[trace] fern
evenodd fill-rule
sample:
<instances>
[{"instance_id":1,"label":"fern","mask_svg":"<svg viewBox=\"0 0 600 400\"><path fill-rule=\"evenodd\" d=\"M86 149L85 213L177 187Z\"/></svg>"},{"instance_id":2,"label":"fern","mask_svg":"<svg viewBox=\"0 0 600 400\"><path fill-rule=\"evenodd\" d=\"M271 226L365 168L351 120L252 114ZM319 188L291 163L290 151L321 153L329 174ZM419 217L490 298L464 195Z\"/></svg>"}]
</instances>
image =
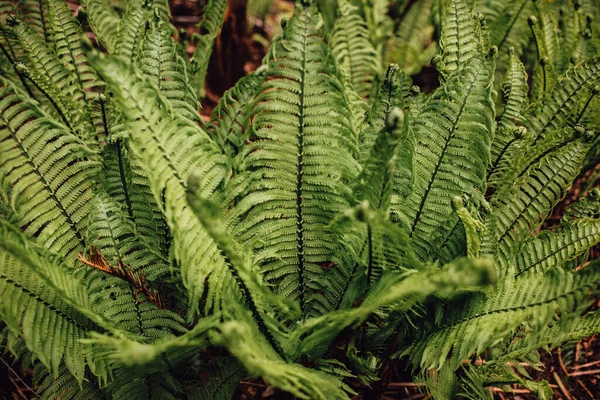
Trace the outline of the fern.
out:
<instances>
[{"instance_id":1,"label":"fern","mask_svg":"<svg viewBox=\"0 0 600 400\"><path fill-rule=\"evenodd\" d=\"M521 385L543 398L551 393L547 382L534 382L519 363L539 363L538 349L563 345L600 332L597 311L581 315L600 293L599 262L589 259L590 248L600 243L598 191L581 188L582 197L568 206L558 224L548 229L545 221L582 172L593 168L598 146L598 35L588 15L598 12L588 4L550 4L525 1L339 1L325 22L312 0L299 0L258 68L225 93L206 124L197 112L211 51L226 11L226 1L216 0L207 3L191 62L185 52L186 36L174 39L166 0L122 1L84 0L82 5L96 40L96 50L63 0L23 0L15 4L0 0L0 322L0 347L34 371L39 397L75 399L230 398L242 378L261 378L268 385L299 398L348 398L367 385L380 386L391 359L398 358L434 398L489 398L491 386ZM382 75L385 60L398 60ZM484 363L464 363L477 356ZM426 82L423 91L412 82Z\"/></svg>"},{"instance_id":2,"label":"fern","mask_svg":"<svg viewBox=\"0 0 600 400\"><path fill-rule=\"evenodd\" d=\"M493 58L484 59L474 58L464 69L448 77L446 87L432 96L421 111L415 124L415 136L427 141L427 147L422 146L415 148L415 183L414 190L404 203L398 205L401 220L412 233L414 243L422 257L431 246L429 238L435 230L439 228L451 211L449 195L471 194L475 191L485 192L485 170L490 157L485 151L491 141L493 108L491 99L490 86L493 68ZM461 165L460 173L453 165ZM460 179L454 177L458 172Z\"/></svg>"},{"instance_id":3,"label":"fern","mask_svg":"<svg viewBox=\"0 0 600 400\"><path fill-rule=\"evenodd\" d=\"M350 4L347 0L340 0L338 8L340 15L337 19L332 33L331 44L332 50L340 64L344 66L352 81L354 88L361 96L366 97L371 93L373 83L375 76L378 72L378 68L375 49L369 41L367 28L366 24L358 14L358 9Z\"/></svg>"},{"instance_id":4,"label":"fern","mask_svg":"<svg viewBox=\"0 0 600 400\"><path fill-rule=\"evenodd\" d=\"M224 21L227 4L226 0L209 0L203 11L203 17L198 26L201 34L192 36L192 40L196 42L196 48L191 59L193 82L198 91L197 93L199 97L203 95L204 87L204 83L206 76L208 65L214 42Z\"/></svg>"},{"instance_id":5,"label":"fern","mask_svg":"<svg viewBox=\"0 0 600 400\"><path fill-rule=\"evenodd\" d=\"M90 185L98 167L95 154L87 146L62 126L47 117L34 105L17 94L10 84L2 80L1 104L2 118L1 142L3 146L2 157L2 173L13 186L11 201L16 209L22 226L49 249L66 257L68 262L73 263L79 252L86 246L83 219L88 213L91 196Z\"/></svg>"}]
</instances>

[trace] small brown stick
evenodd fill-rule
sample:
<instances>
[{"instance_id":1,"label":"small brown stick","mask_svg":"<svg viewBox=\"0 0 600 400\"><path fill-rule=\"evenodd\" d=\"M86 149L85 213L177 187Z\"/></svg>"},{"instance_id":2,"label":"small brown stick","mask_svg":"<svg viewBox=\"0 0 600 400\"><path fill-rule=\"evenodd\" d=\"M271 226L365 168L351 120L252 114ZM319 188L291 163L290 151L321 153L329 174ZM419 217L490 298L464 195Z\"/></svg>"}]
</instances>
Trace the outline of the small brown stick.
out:
<instances>
[{"instance_id":1,"label":"small brown stick","mask_svg":"<svg viewBox=\"0 0 600 400\"><path fill-rule=\"evenodd\" d=\"M572 376L577 376L592 375L600 373L600 369L596 369L594 370L578 371L570 373L569 376L574 377Z\"/></svg>"},{"instance_id":2,"label":"small brown stick","mask_svg":"<svg viewBox=\"0 0 600 400\"><path fill-rule=\"evenodd\" d=\"M559 365L560 363L561 368L566 375L567 375L568 377L569 373L563 361L562 356L561 349L558 349L557 356L558 354Z\"/></svg>"},{"instance_id":3,"label":"small brown stick","mask_svg":"<svg viewBox=\"0 0 600 400\"><path fill-rule=\"evenodd\" d=\"M592 366L596 366L594 365L600 364L600 360L596 360L585 364L577 365L574 366L574 369L581 369L586 368Z\"/></svg>"},{"instance_id":4,"label":"small brown stick","mask_svg":"<svg viewBox=\"0 0 600 400\"><path fill-rule=\"evenodd\" d=\"M5 366L16 378L25 388L28 391L32 393L35 397L40 398L40 396L30 387L27 384L13 368L0 356L0 360ZM23 399L28 399L28 397L22 392L21 388L16 385L15 385L17 392L21 395Z\"/></svg>"},{"instance_id":5,"label":"small brown stick","mask_svg":"<svg viewBox=\"0 0 600 400\"><path fill-rule=\"evenodd\" d=\"M390 387L417 387L424 386L424 384L423 383L405 382L392 382L385 386Z\"/></svg>"},{"instance_id":6,"label":"small brown stick","mask_svg":"<svg viewBox=\"0 0 600 400\"><path fill-rule=\"evenodd\" d=\"M582 386L582 387L587 393L590 397L590 399L593 399L594 397L587 387L584 384L581 380L577 379L576 382Z\"/></svg>"},{"instance_id":7,"label":"small brown stick","mask_svg":"<svg viewBox=\"0 0 600 400\"><path fill-rule=\"evenodd\" d=\"M566 398L568 400L574 400L574 399L564 385L564 384L557 373L558 372L553 372L553 376L561 391Z\"/></svg>"}]
</instances>

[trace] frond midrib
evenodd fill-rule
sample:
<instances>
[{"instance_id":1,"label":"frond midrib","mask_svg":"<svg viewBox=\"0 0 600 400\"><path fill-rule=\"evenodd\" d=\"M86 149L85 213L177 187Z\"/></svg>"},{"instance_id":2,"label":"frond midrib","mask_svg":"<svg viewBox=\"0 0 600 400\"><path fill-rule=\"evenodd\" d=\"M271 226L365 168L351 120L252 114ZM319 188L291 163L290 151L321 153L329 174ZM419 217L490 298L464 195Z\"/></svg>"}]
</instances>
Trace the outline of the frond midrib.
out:
<instances>
[{"instance_id":1,"label":"frond midrib","mask_svg":"<svg viewBox=\"0 0 600 400\"><path fill-rule=\"evenodd\" d=\"M298 94L299 98L299 105L297 143L298 152L297 163L296 211L297 241L298 278L299 302L302 313L305 314L304 271L304 254L303 231L303 200L302 196L303 174L303 145L304 123L304 102L305 82L306 66L308 29L307 22L308 17L306 8L302 10L303 29L302 36L302 53L300 79L300 89Z\"/></svg>"}]
</instances>

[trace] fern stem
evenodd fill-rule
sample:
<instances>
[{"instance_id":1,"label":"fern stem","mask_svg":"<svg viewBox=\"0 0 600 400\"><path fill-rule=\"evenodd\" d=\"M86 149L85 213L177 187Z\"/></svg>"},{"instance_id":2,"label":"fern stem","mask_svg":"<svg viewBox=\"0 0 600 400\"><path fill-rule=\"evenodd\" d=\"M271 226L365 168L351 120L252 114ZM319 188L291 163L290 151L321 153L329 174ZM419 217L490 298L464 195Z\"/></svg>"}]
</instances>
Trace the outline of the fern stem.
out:
<instances>
[{"instance_id":1,"label":"fern stem","mask_svg":"<svg viewBox=\"0 0 600 400\"><path fill-rule=\"evenodd\" d=\"M297 136L298 142L297 171L296 199L297 235L297 249L298 271L299 303L303 318L305 318L305 311L304 276L304 254L303 231L303 205L302 203L303 199L302 195L303 191L303 156L304 102L307 42L307 37L308 33L306 9L304 9L303 19L304 25L302 48L302 54L298 114L298 132Z\"/></svg>"},{"instance_id":2,"label":"fern stem","mask_svg":"<svg viewBox=\"0 0 600 400\"><path fill-rule=\"evenodd\" d=\"M515 141L519 140L519 138L515 137L512 138L514 139L509 140L501 150L498 155L498 157L494 161L488 172L486 179L488 182L490 178L495 171L507 150Z\"/></svg>"},{"instance_id":3,"label":"fern stem","mask_svg":"<svg viewBox=\"0 0 600 400\"><path fill-rule=\"evenodd\" d=\"M373 258L373 248L372 231L371 226L372 225L368 224L367 229L367 244L368 258L367 281L369 287L372 283L372 277L373 263L374 265Z\"/></svg>"},{"instance_id":4,"label":"fern stem","mask_svg":"<svg viewBox=\"0 0 600 400\"><path fill-rule=\"evenodd\" d=\"M585 104L577 118L577 119L574 124L578 124L581 120L594 97L598 92L594 90L591 93L591 94Z\"/></svg>"}]
</instances>

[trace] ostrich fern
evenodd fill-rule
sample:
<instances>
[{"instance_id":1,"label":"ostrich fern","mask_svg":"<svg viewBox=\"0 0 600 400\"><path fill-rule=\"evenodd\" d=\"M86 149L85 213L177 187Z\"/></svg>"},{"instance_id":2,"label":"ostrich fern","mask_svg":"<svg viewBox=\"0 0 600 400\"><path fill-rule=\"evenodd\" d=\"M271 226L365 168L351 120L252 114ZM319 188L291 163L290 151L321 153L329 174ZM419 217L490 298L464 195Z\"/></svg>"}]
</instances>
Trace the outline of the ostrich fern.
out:
<instances>
[{"instance_id":1,"label":"ostrich fern","mask_svg":"<svg viewBox=\"0 0 600 400\"><path fill-rule=\"evenodd\" d=\"M387 361L401 358L436 398L491 397L489 387L518 382L547 399L548 382L533 382L512 366L517 362L536 362L538 348L558 346L600 332L599 312L583 313L600 292L600 262L586 262L589 249L600 242L600 194L596 188L569 208L557 227L542 229L545 220L570 187L597 146L600 74L596 35L581 10L566 2L560 9L535 3L445 0L438 11L425 0L406 5L405 13L436 14L439 20L439 53L434 59L442 86L426 96L398 65L380 66L397 49L410 50L414 44L396 42L415 27L398 27L402 34L387 41L385 30L395 25L386 11L389 2L339 1L335 21L327 28L311 0L297 1L292 19L283 21L283 34L275 38L261 66L225 94L206 123L197 112L209 55L227 2L209 0L191 61L173 37L166 2L158 0L113 2L84 0L81 8L102 50L93 47L63 0L1 1L0 51L0 315L3 349L33 368L41 398L230 399L240 379L257 376L274 387L305 399L343 399L353 395L354 381L375 385ZM518 33L530 31L539 61L521 57L528 45ZM463 364L470 357L483 357L485 364ZM533 88L527 87L527 73L533 70Z\"/></svg>"}]
</instances>

